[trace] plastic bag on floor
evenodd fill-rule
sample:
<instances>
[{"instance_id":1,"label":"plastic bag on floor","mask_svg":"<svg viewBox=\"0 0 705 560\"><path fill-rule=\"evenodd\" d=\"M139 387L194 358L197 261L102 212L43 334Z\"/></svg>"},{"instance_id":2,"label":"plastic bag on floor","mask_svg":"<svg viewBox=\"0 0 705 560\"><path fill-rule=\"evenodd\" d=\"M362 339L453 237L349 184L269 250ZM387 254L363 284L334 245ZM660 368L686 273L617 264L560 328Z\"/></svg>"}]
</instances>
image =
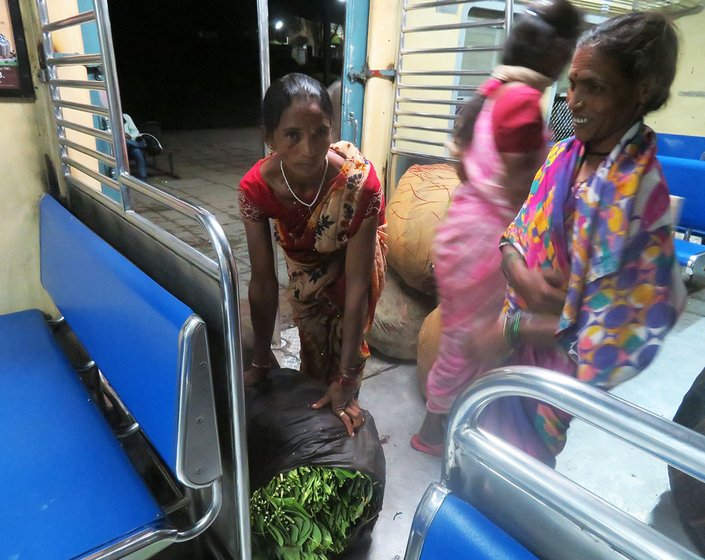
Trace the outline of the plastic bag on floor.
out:
<instances>
[{"instance_id":1,"label":"plastic bag on floor","mask_svg":"<svg viewBox=\"0 0 705 560\"><path fill-rule=\"evenodd\" d=\"M309 407L324 394L326 388L294 370L282 369L272 371L267 382L246 390L249 469L251 490L251 517L255 558L300 560L335 558L349 548L359 537L364 529L372 526L382 506L386 472L385 459L373 417L365 411L365 422L353 438L348 437L343 424L328 409L314 410Z\"/></svg>"}]
</instances>

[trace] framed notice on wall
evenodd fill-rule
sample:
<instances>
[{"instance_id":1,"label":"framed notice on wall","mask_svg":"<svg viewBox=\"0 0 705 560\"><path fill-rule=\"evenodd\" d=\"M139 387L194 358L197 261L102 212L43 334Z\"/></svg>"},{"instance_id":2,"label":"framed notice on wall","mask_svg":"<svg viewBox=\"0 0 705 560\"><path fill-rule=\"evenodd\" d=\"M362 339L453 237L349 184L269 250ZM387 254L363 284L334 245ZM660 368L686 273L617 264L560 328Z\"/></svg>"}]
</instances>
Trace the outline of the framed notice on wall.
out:
<instances>
[{"instance_id":1,"label":"framed notice on wall","mask_svg":"<svg viewBox=\"0 0 705 560\"><path fill-rule=\"evenodd\" d=\"M32 81L19 7L19 0L0 0L0 97L33 97Z\"/></svg>"}]
</instances>

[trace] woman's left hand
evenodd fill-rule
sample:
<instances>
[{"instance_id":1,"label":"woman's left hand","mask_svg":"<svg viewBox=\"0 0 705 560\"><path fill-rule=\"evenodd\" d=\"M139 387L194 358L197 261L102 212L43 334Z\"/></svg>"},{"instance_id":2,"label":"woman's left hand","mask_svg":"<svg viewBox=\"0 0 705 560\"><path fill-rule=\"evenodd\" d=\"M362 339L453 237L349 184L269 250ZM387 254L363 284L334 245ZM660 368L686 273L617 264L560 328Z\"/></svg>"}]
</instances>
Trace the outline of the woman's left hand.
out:
<instances>
[{"instance_id":1,"label":"woman's left hand","mask_svg":"<svg viewBox=\"0 0 705 560\"><path fill-rule=\"evenodd\" d=\"M364 422L364 416L358 402L354 397L355 387L345 386L333 381L329 386L325 395L310 407L314 409L320 409L328 405L331 407L331 412L337 416L343 423L349 436L353 437L356 431L361 427Z\"/></svg>"}]
</instances>

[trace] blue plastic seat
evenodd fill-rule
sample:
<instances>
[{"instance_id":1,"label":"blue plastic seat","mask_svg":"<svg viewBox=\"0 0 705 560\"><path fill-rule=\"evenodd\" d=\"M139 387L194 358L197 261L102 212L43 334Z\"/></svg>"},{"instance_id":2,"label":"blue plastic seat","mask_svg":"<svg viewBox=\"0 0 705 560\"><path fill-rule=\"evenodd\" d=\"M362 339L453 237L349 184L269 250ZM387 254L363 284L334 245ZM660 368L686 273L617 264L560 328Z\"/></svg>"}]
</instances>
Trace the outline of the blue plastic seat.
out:
<instances>
[{"instance_id":1,"label":"blue plastic seat","mask_svg":"<svg viewBox=\"0 0 705 560\"><path fill-rule=\"evenodd\" d=\"M417 509L412 526L412 531L406 551L405 560L439 560L462 559L485 560L539 560L531 552L467 502L450 492L441 484L433 483L428 488Z\"/></svg>"},{"instance_id":2,"label":"blue plastic seat","mask_svg":"<svg viewBox=\"0 0 705 560\"><path fill-rule=\"evenodd\" d=\"M0 558L38 559L78 557L120 536L132 534L162 517L162 512L128 458L53 337L42 314L36 309L0 316L0 412L5 428L0 431L0 471L3 477L3 505L0 515L3 536L0 540Z\"/></svg>"}]
</instances>

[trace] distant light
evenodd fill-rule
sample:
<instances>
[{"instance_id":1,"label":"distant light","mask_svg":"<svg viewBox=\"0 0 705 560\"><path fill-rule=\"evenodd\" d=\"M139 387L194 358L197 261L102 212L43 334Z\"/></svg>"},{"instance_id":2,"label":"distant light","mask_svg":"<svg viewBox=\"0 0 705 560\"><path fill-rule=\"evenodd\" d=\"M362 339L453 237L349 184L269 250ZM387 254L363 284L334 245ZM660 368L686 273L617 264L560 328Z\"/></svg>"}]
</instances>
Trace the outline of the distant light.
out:
<instances>
[{"instance_id":1,"label":"distant light","mask_svg":"<svg viewBox=\"0 0 705 560\"><path fill-rule=\"evenodd\" d=\"M275 30L279 30L283 28L284 25L283 22L284 21L278 20L276 22L275 20L274 26Z\"/></svg>"}]
</instances>

